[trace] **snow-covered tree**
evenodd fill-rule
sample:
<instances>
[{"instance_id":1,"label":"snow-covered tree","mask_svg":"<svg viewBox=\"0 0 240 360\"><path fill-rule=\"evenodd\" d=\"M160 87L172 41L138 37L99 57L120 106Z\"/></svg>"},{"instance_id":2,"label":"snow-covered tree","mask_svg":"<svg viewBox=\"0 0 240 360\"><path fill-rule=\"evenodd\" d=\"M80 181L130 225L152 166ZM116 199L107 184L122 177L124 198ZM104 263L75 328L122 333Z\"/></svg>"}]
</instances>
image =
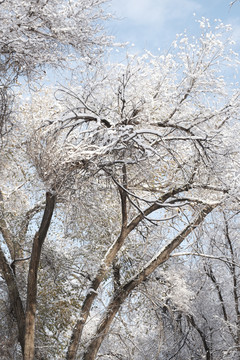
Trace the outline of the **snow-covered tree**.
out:
<instances>
[{"instance_id":1,"label":"snow-covered tree","mask_svg":"<svg viewBox=\"0 0 240 360\"><path fill-rule=\"evenodd\" d=\"M110 39L104 34L102 24L108 17L103 8L104 0L79 1L41 1L22 0L17 2L9 0L2 0L0 4L0 63L0 128L1 140L6 140L4 136L18 120L16 105L13 110L16 88L20 86L18 81L27 82L31 89L34 80L39 79L50 68L66 68L80 57L85 62L97 62L104 51L104 47L108 44ZM28 349L24 344L30 344L31 340L24 339L24 334L31 337L35 331L28 332L28 326L25 327L25 315L16 282L3 251L1 255L1 270L8 287L11 307L18 320L19 341L23 350L25 346L25 358L33 356L27 353L35 350ZM16 239L14 239L15 231L9 231L7 224L9 219L5 219L5 207L3 203L4 194L2 188L5 184L1 184L1 234L6 242L12 261L16 260L22 252L22 242L27 232L29 222L43 206L41 205L28 210L23 208L21 228ZM4 149L1 160L4 167L3 160L6 156L12 160L11 154ZM44 224L48 226L40 236L44 238L49 224ZM14 191L9 181L9 192ZM28 286L34 291L34 284ZM18 180L24 173L25 167ZM18 243L18 251L16 248Z\"/></svg>"},{"instance_id":2,"label":"snow-covered tree","mask_svg":"<svg viewBox=\"0 0 240 360\"><path fill-rule=\"evenodd\" d=\"M17 126L4 153L8 167L3 163L4 184L1 196L2 217L1 230L4 246L0 254L1 271L7 286L11 305L14 310L25 360L38 355L34 345L35 321L39 335L53 337L56 345L63 335L69 338L69 345L62 350L62 358L88 360L103 356L114 358L110 341L116 341L114 330L121 336L124 327L128 326L127 305L142 309L147 302L142 299L150 294L148 301L156 296L164 311L183 314L186 322L193 319L189 303L192 293L169 260L175 249L185 246L187 240L194 238L196 229L203 223L209 214L227 205L233 210L239 207L239 151L238 147L239 125L239 91L233 84L233 74L238 63L236 54L232 51L228 33L229 28L218 22L213 32L207 19L198 22L202 31L199 39L189 39L186 33L179 35L168 53L156 55L147 52L140 57L128 55L125 62L98 66L90 64L80 70L70 88L47 89L32 96L29 102L24 97L19 101ZM54 293L55 304L62 309L67 306L67 296L72 316L66 326L67 315L60 320L51 302L51 287ZM13 212L17 189L21 189L23 195L15 218ZM19 271L29 275L20 292ZM14 174L14 168L19 175L11 178L11 187L7 188L9 167ZM49 293L48 311L44 314L43 295ZM39 271L39 312L37 315L37 277ZM47 237L52 246L47 244L41 260L41 251ZM57 323L49 325L51 314ZM54 260L54 251L57 259L62 251L62 260ZM29 271L25 265L30 253ZM52 354L46 352L44 356L52 359ZM26 312L22 300L26 300ZM173 316L167 323L177 319ZM41 200L45 191L46 200ZM64 286L59 286L58 277ZM59 329L66 325L65 332Z\"/></svg>"},{"instance_id":3,"label":"snow-covered tree","mask_svg":"<svg viewBox=\"0 0 240 360\"><path fill-rule=\"evenodd\" d=\"M226 209L224 212L220 211L210 218L208 224L206 224L199 235L203 238L203 242L194 242L192 255L196 255L190 266L188 280L191 284L194 295L192 299L193 314L190 320L196 333L192 335L193 342L200 341L199 349L204 349L204 342L207 346L204 351L206 359L237 359L239 356L239 301L239 245L239 212Z\"/></svg>"},{"instance_id":4,"label":"snow-covered tree","mask_svg":"<svg viewBox=\"0 0 240 360\"><path fill-rule=\"evenodd\" d=\"M74 61L78 56L83 57L85 61L92 62L96 60L103 51L105 46L109 43L110 39L104 34L102 24L107 17L102 8L106 0L80 0L76 1L52 0L22 0L18 1L6 0L0 1L0 21L1 25L0 30L0 57L1 61L0 72L0 106L1 110L0 125L0 129L2 134L10 128L8 123L13 95L13 87L16 87L19 76L25 76L29 80L41 76L50 66L55 68L58 67L69 66L69 62Z\"/></svg>"},{"instance_id":5,"label":"snow-covered tree","mask_svg":"<svg viewBox=\"0 0 240 360\"><path fill-rule=\"evenodd\" d=\"M81 86L71 89L61 89L54 94L63 107L67 104L65 113L59 118L59 112L48 122L43 123L30 145L30 153L41 177L48 187L64 198L78 196L78 191L89 178L97 179L99 184L106 179L111 187L111 182L118 189L121 202L122 222L120 233L116 238L102 262L83 303L81 316L74 330L68 354L69 359L74 358L81 334L99 286L105 277L109 268L128 237L141 222L160 222L161 232L164 224L169 233L166 238L174 237L171 241L157 252L153 253L153 258L145 265L143 260L141 270L131 269L132 278L125 278L123 273L122 285L117 288L93 338L83 356L84 359L93 359L115 315L128 295L160 265L167 260L171 253L215 207L230 198L237 202L232 187L237 185L235 161L238 155L236 145L232 140L232 131L239 132L237 123L239 100L239 93L225 83L223 76L226 67L234 62L235 55L227 46L226 28L219 23L215 33L208 30L208 20L204 20L199 23L203 31L199 40L190 41L185 33L173 43L172 53L157 56L147 53L139 58L129 56L126 63L91 72L86 79L81 80Z\"/></svg>"}]
</instances>

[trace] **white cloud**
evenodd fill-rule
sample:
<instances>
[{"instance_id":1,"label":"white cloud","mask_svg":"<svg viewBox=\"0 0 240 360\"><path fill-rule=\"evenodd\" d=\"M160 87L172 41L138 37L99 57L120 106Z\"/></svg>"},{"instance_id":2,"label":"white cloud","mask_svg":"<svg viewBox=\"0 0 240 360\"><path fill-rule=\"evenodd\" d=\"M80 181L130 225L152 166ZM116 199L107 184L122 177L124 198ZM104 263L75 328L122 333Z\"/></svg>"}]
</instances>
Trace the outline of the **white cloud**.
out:
<instances>
[{"instance_id":1,"label":"white cloud","mask_svg":"<svg viewBox=\"0 0 240 360\"><path fill-rule=\"evenodd\" d=\"M132 21L135 25L153 25L158 24L158 28L162 25L167 21L177 19L183 19L197 11L201 10L201 5L197 2L193 0L129 0L113 0L112 5L113 10L115 11L116 15L128 19L128 21Z\"/></svg>"}]
</instances>

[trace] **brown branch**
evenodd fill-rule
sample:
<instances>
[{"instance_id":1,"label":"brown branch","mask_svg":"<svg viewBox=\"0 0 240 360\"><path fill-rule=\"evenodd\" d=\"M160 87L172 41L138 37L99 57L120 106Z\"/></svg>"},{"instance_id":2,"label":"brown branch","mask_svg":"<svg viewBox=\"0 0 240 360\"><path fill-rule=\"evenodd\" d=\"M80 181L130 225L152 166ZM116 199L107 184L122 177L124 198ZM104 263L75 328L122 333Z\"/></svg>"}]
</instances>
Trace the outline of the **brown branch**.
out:
<instances>
[{"instance_id":1,"label":"brown branch","mask_svg":"<svg viewBox=\"0 0 240 360\"><path fill-rule=\"evenodd\" d=\"M48 231L53 213L55 205L56 196L48 192L46 194L46 202L45 209L42 220L39 230L35 235L33 242L30 264L29 265L27 293L26 317L25 332L24 360L33 360L35 348L34 349L35 331L36 303L37 295L37 277L39 262L40 261L41 249Z\"/></svg>"},{"instance_id":2,"label":"brown branch","mask_svg":"<svg viewBox=\"0 0 240 360\"><path fill-rule=\"evenodd\" d=\"M113 279L114 291L116 291L121 285L120 267L120 265L115 261L113 261L113 266L112 264L113 272Z\"/></svg>"},{"instance_id":3,"label":"brown branch","mask_svg":"<svg viewBox=\"0 0 240 360\"><path fill-rule=\"evenodd\" d=\"M121 199L122 220L122 229L125 229L127 226L128 219L127 208L127 191L126 193L127 185L127 174L126 165L124 164L122 168L123 174L123 186L118 186L119 191Z\"/></svg>"},{"instance_id":4,"label":"brown branch","mask_svg":"<svg viewBox=\"0 0 240 360\"><path fill-rule=\"evenodd\" d=\"M211 360L212 356L211 355L211 351L209 346L208 345L208 341L207 341L205 333L199 328L194 319L193 315L189 315L187 318L190 323L196 330L200 336L201 339L204 347L204 349L206 353L206 360Z\"/></svg>"},{"instance_id":5,"label":"brown branch","mask_svg":"<svg viewBox=\"0 0 240 360\"><path fill-rule=\"evenodd\" d=\"M21 229L18 236L20 244L21 247L21 244L25 239L26 234L28 230L29 224L33 217L40 211L44 209L45 205L44 203L41 203L36 205L25 213L23 221L21 223L20 229ZM18 258L21 254L22 257L22 253L18 254Z\"/></svg>"},{"instance_id":6,"label":"brown branch","mask_svg":"<svg viewBox=\"0 0 240 360\"><path fill-rule=\"evenodd\" d=\"M230 7L232 7L235 3L239 1L240 0L235 0L230 3Z\"/></svg>"},{"instance_id":7,"label":"brown branch","mask_svg":"<svg viewBox=\"0 0 240 360\"><path fill-rule=\"evenodd\" d=\"M11 258L14 259L15 255L15 251L13 243L13 237L7 225L6 221L2 218L0 220L0 232L2 233L3 239L4 239L9 251Z\"/></svg>"}]
</instances>

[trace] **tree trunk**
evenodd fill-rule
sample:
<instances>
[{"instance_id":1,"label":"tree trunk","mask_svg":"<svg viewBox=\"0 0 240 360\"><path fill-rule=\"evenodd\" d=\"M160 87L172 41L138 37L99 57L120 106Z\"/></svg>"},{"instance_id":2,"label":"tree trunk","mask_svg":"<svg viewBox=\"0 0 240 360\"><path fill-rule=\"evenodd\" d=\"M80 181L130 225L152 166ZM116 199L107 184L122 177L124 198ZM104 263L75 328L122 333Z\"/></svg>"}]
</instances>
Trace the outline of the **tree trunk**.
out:
<instances>
[{"instance_id":1,"label":"tree trunk","mask_svg":"<svg viewBox=\"0 0 240 360\"><path fill-rule=\"evenodd\" d=\"M13 310L14 316L16 317L18 329L18 338L21 346L22 352L23 354L24 352L24 344L25 322L25 315L22 302L20 296L18 289L13 271L7 261L3 252L1 248L0 249L0 265L1 273L6 282L8 288L8 292L10 301L10 305Z\"/></svg>"},{"instance_id":2,"label":"tree trunk","mask_svg":"<svg viewBox=\"0 0 240 360\"><path fill-rule=\"evenodd\" d=\"M55 196L48 192L46 194L46 202L45 209L42 220L39 230L34 237L32 250L28 276L27 295L26 317L25 328L25 337L24 356L24 360L34 360L35 346L34 347L35 333L35 321L36 313L37 291L37 277L39 262L40 261L41 249L47 234L49 228L55 205Z\"/></svg>"}]
</instances>

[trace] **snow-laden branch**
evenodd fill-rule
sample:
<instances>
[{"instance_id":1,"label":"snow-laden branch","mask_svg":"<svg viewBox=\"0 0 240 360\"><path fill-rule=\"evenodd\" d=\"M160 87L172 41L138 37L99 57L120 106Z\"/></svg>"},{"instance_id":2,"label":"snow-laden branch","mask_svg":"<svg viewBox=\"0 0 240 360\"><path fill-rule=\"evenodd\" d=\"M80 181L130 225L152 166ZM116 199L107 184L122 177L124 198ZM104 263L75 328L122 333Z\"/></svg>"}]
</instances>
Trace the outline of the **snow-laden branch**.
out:
<instances>
[{"instance_id":1,"label":"snow-laden branch","mask_svg":"<svg viewBox=\"0 0 240 360\"><path fill-rule=\"evenodd\" d=\"M170 256L172 257L176 257L193 256L197 256L205 258L213 259L214 260L218 260L228 264L233 264L238 267L240 268L240 264L236 264L238 263L232 261L232 259L221 256L216 256L209 254L200 253L196 252L181 252L179 253L175 253Z\"/></svg>"}]
</instances>

